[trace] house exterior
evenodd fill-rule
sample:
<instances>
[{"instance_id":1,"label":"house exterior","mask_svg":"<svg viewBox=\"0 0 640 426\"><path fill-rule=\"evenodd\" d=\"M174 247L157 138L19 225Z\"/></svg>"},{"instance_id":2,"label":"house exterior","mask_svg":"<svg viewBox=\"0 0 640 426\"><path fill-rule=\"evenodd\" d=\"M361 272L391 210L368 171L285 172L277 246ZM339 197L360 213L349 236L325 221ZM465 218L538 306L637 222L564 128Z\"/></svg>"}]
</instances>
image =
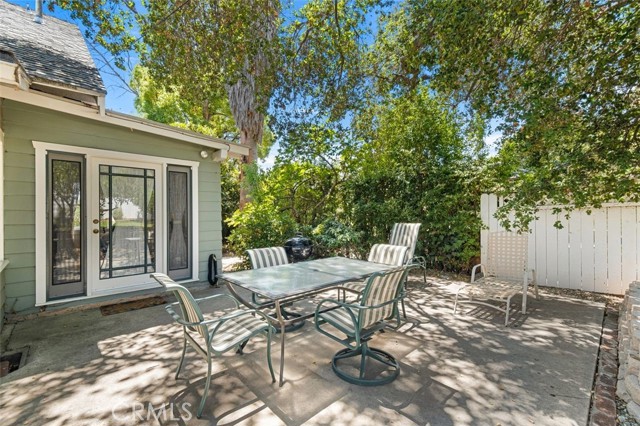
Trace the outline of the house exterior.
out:
<instances>
[{"instance_id":1,"label":"house exterior","mask_svg":"<svg viewBox=\"0 0 640 426\"><path fill-rule=\"evenodd\" d=\"M206 280L208 254L222 255L220 161L249 154L246 148L236 144L105 109L105 87L78 27L50 16L35 20L32 12L0 0L0 240L0 303L2 316L31 312L49 307L100 300L156 287L148 275L155 271L167 273L175 279L188 282Z\"/></svg>"}]
</instances>

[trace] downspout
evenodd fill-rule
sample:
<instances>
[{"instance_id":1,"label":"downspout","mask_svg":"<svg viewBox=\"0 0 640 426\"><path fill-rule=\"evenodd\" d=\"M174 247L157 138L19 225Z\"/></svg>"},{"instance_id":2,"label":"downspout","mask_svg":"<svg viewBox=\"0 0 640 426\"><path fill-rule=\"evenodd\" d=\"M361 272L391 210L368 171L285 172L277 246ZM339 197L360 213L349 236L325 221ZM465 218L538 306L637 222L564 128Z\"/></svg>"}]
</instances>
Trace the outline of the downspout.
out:
<instances>
[{"instance_id":1,"label":"downspout","mask_svg":"<svg viewBox=\"0 0 640 426\"><path fill-rule=\"evenodd\" d=\"M43 23L42 22L43 16L43 0L36 0L35 9L35 15L33 21L39 24Z\"/></svg>"}]
</instances>

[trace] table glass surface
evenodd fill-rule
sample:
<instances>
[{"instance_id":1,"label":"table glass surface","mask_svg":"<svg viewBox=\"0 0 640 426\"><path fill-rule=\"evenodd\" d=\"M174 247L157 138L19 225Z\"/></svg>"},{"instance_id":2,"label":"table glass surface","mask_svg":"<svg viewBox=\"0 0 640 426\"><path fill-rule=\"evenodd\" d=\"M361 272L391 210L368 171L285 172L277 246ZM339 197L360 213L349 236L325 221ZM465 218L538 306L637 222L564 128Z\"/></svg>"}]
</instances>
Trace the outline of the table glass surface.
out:
<instances>
[{"instance_id":1,"label":"table glass surface","mask_svg":"<svg viewBox=\"0 0 640 426\"><path fill-rule=\"evenodd\" d=\"M329 258L243 271L218 274L219 278L273 300L280 299L330 287L349 281L362 279L376 272L383 272L395 268L395 266L339 257Z\"/></svg>"}]
</instances>

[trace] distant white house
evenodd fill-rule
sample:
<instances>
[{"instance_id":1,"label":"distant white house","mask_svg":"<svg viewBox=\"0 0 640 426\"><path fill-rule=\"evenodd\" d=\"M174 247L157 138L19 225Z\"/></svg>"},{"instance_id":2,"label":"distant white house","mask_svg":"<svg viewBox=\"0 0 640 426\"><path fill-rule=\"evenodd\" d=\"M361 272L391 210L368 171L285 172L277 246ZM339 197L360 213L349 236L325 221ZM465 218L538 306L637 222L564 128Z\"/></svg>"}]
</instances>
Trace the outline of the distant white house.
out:
<instances>
[{"instance_id":1,"label":"distant white house","mask_svg":"<svg viewBox=\"0 0 640 426\"><path fill-rule=\"evenodd\" d=\"M105 109L105 88L79 29L74 25L49 16L36 23L32 12L0 0L0 254L0 314L29 312L49 305L75 303L154 287L148 273L155 271L165 272L179 280L202 280L206 278L207 256L211 253L221 254L220 160L247 155L246 147Z\"/></svg>"}]
</instances>

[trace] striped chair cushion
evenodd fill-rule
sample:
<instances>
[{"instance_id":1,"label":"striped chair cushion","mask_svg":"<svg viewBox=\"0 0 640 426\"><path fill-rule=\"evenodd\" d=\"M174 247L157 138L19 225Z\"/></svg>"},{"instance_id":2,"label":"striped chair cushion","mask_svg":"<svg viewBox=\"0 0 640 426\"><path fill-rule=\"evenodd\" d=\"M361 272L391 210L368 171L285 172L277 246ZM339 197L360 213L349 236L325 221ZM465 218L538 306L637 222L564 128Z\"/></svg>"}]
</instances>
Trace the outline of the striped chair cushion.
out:
<instances>
[{"instance_id":1,"label":"striped chair cushion","mask_svg":"<svg viewBox=\"0 0 640 426\"><path fill-rule=\"evenodd\" d=\"M380 244L374 244L369 252L368 261L373 262L396 266L402 266L405 262L405 257L409 247L402 245Z\"/></svg>"},{"instance_id":2,"label":"striped chair cushion","mask_svg":"<svg viewBox=\"0 0 640 426\"><path fill-rule=\"evenodd\" d=\"M395 306L392 302L380 307L365 309L355 309L343 307L320 313L319 315L322 319L350 337L355 337L355 331L358 324L354 324L352 316L349 314L352 312L356 320L360 325L360 330L365 330L381 321L385 320L393 316ZM365 307L370 307L384 304L391 301L397 297L401 287L405 272L405 268L398 268L381 275L375 275L367 280L362 300L359 305Z\"/></svg>"},{"instance_id":3,"label":"striped chair cushion","mask_svg":"<svg viewBox=\"0 0 640 426\"><path fill-rule=\"evenodd\" d=\"M389 244L406 246L409 248L407 252L405 262L413 260L417 240L421 223L395 223L392 228L389 240Z\"/></svg>"},{"instance_id":4,"label":"striped chair cushion","mask_svg":"<svg viewBox=\"0 0 640 426\"><path fill-rule=\"evenodd\" d=\"M321 313L320 317L350 337L355 337L355 328L356 324L354 324L351 315L349 315L348 308L340 308ZM353 312L357 320L358 317L358 312Z\"/></svg>"},{"instance_id":5,"label":"striped chair cushion","mask_svg":"<svg viewBox=\"0 0 640 426\"><path fill-rule=\"evenodd\" d=\"M290 263L289 261L284 247L270 247L268 248L252 249L247 251L253 269L256 269L281 265Z\"/></svg>"},{"instance_id":6,"label":"striped chair cushion","mask_svg":"<svg viewBox=\"0 0 640 426\"><path fill-rule=\"evenodd\" d=\"M226 321L216 330L215 329L215 323L212 327L210 338L210 344L213 350L219 352L224 352L233 347L239 344L253 335L253 333L263 330L268 326L264 320L258 318L246 311L242 310L237 310L228 315L240 312L245 312L245 315L230 319ZM215 334L212 333L215 330Z\"/></svg>"},{"instance_id":7,"label":"striped chair cushion","mask_svg":"<svg viewBox=\"0 0 640 426\"><path fill-rule=\"evenodd\" d=\"M371 249L369 253L368 261L396 266L402 266L405 262L405 258L408 247L399 245L381 244L375 244ZM356 281L343 284L341 287L350 291L360 293L364 290L365 282L359 281Z\"/></svg>"},{"instance_id":8,"label":"striped chair cushion","mask_svg":"<svg viewBox=\"0 0 640 426\"><path fill-rule=\"evenodd\" d=\"M165 274L159 273L155 273L150 275L167 290L165 291L172 291L180 305L184 320L191 323L202 322L204 319L203 315L197 303L190 292L184 287L178 284ZM198 332L203 338L208 339L207 330L207 326L197 326L193 327L189 327L190 330Z\"/></svg>"},{"instance_id":9,"label":"striped chair cushion","mask_svg":"<svg viewBox=\"0 0 640 426\"><path fill-rule=\"evenodd\" d=\"M400 268L379 276L374 276L368 280L364 290L361 304L365 306L376 306L392 300L398 295L405 272L404 268ZM366 328L378 322L388 318L393 314L394 304L390 304L377 308L364 310L360 313L361 317L361 327Z\"/></svg>"}]
</instances>

